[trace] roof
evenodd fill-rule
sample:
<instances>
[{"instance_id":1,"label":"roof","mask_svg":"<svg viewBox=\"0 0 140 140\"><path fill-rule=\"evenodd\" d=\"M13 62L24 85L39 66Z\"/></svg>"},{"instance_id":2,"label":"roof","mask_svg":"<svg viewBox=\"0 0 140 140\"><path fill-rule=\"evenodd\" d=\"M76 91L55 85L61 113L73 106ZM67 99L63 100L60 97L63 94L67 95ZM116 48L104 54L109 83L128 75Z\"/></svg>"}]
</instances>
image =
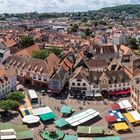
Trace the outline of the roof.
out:
<instances>
[{"instance_id":1,"label":"roof","mask_svg":"<svg viewBox=\"0 0 140 140\"><path fill-rule=\"evenodd\" d=\"M21 50L14 55L26 57L32 57L32 53L35 51L36 51L40 50L38 45L36 44L34 45L33 45L25 49Z\"/></svg>"},{"instance_id":2,"label":"roof","mask_svg":"<svg viewBox=\"0 0 140 140\"><path fill-rule=\"evenodd\" d=\"M108 70L104 72L107 76L109 78L109 82L110 84L119 83L125 83L130 81L130 79L128 75L122 70L115 71L111 70L110 71Z\"/></svg>"},{"instance_id":3,"label":"roof","mask_svg":"<svg viewBox=\"0 0 140 140\"><path fill-rule=\"evenodd\" d=\"M56 116L53 112L49 112L49 113L39 115L40 119L43 121L45 121L56 118Z\"/></svg>"},{"instance_id":4,"label":"roof","mask_svg":"<svg viewBox=\"0 0 140 140\"><path fill-rule=\"evenodd\" d=\"M129 129L128 125L124 122L120 123L116 123L115 122L114 127L116 131L127 130Z\"/></svg>"},{"instance_id":5,"label":"roof","mask_svg":"<svg viewBox=\"0 0 140 140\"><path fill-rule=\"evenodd\" d=\"M62 127L67 125L68 124L67 120L66 122L64 118L61 118L59 119L54 122L58 127Z\"/></svg>"},{"instance_id":6,"label":"roof","mask_svg":"<svg viewBox=\"0 0 140 140\"><path fill-rule=\"evenodd\" d=\"M71 113L72 109L71 111L71 106L63 105L60 110L61 113L66 113L67 114Z\"/></svg>"},{"instance_id":7,"label":"roof","mask_svg":"<svg viewBox=\"0 0 140 140\"><path fill-rule=\"evenodd\" d=\"M107 64L106 60L100 59L90 59L86 62L88 63L88 67L91 69L98 68L106 68L108 66L108 62Z\"/></svg>"},{"instance_id":8,"label":"roof","mask_svg":"<svg viewBox=\"0 0 140 140\"><path fill-rule=\"evenodd\" d=\"M86 69L82 66L80 67L78 67L73 73L71 79L70 77L70 81L74 79L86 79L84 80L88 81L88 77L89 73L87 70L88 69Z\"/></svg>"},{"instance_id":9,"label":"roof","mask_svg":"<svg viewBox=\"0 0 140 140\"><path fill-rule=\"evenodd\" d=\"M9 123L0 123L0 130L11 129L13 128L11 124Z\"/></svg>"},{"instance_id":10,"label":"roof","mask_svg":"<svg viewBox=\"0 0 140 140\"><path fill-rule=\"evenodd\" d=\"M128 110L132 109L132 107L131 103L127 100L123 100L118 103L121 109L125 109Z\"/></svg>"},{"instance_id":11,"label":"roof","mask_svg":"<svg viewBox=\"0 0 140 140\"><path fill-rule=\"evenodd\" d=\"M89 126L78 126L77 133L80 134L80 133L82 134L86 133L84 134L103 134L103 130L102 127L91 126L87 127Z\"/></svg>"},{"instance_id":12,"label":"roof","mask_svg":"<svg viewBox=\"0 0 140 140\"><path fill-rule=\"evenodd\" d=\"M16 45L18 43L12 38L7 36L3 38L2 39L1 41L8 47L12 47Z\"/></svg>"},{"instance_id":13,"label":"roof","mask_svg":"<svg viewBox=\"0 0 140 140\"><path fill-rule=\"evenodd\" d=\"M136 111L133 111L129 112L131 116L132 116L135 121L140 121L140 114Z\"/></svg>"},{"instance_id":14,"label":"roof","mask_svg":"<svg viewBox=\"0 0 140 140\"><path fill-rule=\"evenodd\" d=\"M17 132L16 135L16 139L19 140L28 139L32 139L33 137L33 135L31 131L25 131L21 132Z\"/></svg>"},{"instance_id":15,"label":"roof","mask_svg":"<svg viewBox=\"0 0 140 140\"><path fill-rule=\"evenodd\" d=\"M64 139L62 140L77 140L78 136L74 135L65 135Z\"/></svg>"},{"instance_id":16,"label":"roof","mask_svg":"<svg viewBox=\"0 0 140 140\"><path fill-rule=\"evenodd\" d=\"M59 58L52 54L53 55L48 56L46 60L37 59L33 58L28 58L20 56L16 56L16 55L11 56L7 62L7 64L11 67L15 67L13 68L29 71L33 71L31 72L35 73L39 72L37 73L48 76L52 76L52 75L54 71L54 69L56 69L59 65L59 60L60 62ZM55 57L52 57L53 56Z\"/></svg>"},{"instance_id":17,"label":"roof","mask_svg":"<svg viewBox=\"0 0 140 140\"><path fill-rule=\"evenodd\" d=\"M31 110L34 116L35 115L40 115L45 114L50 112L54 112L47 106L45 107L38 108L36 109L31 109Z\"/></svg>"},{"instance_id":18,"label":"roof","mask_svg":"<svg viewBox=\"0 0 140 140\"><path fill-rule=\"evenodd\" d=\"M116 103L115 103L111 105L111 108L114 110L120 109L120 105Z\"/></svg>"},{"instance_id":19,"label":"roof","mask_svg":"<svg viewBox=\"0 0 140 140\"><path fill-rule=\"evenodd\" d=\"M72 126L77 126L94 118L98 116L99 116L100 113L95 110L91 109L87 109L87 110L81 112L73 115L70 117L65 119L65 121L66 121Z\"/></svg>"},{"instance_id":20,"label":"roof","mask_svg":"<svg viewBox=\"0 0 140 140\"><path fill-rule=\"evenodd\" d=\"M107 137L101 137L93 138L93 140L121 140L119 136L111 136Z\"/></svg>"},{"instance_id":21,"label":"roof","mask_svg":"<svg viewBox=\"0 0 140 140\"><path fill-rule=\"evenodd\" d=\"M115 116L106 116L104 117L107 123L112 123L117 122L117 120Z\"/></svg>"},{"instance_id":22,"label":"roof","mask_svg":"<svg viewBox=\"0 0 140 140\"><path fill-rule=\"evenodd\" d=\"M130 50L131 49L124 45L121 45L119 50L124 54L122 55L125 55L129 53Z\"/></svg>"}]
</instances>

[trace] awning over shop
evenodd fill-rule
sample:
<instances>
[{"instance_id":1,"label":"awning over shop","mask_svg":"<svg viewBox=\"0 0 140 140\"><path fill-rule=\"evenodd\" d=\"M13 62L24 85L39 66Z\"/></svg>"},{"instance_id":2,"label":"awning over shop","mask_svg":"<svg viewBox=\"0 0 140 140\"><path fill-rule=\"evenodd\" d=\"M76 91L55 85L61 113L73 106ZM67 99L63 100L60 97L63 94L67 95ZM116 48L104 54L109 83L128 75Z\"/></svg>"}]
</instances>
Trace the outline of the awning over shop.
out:
<instances>
[{"instance_id":1,"label":"awning over shop","mask_svg":"<svg viewBox=\"0 0 140 140\"><path fill-rule=\"evenodd\" d=\"M64 139L62 140L77 140L78 136L74 135L65 135Z\"/></svg>"},{"instance_id":2,"label":"awning over shop","mask_svg":"<svg viewBox=\"0 0 140 140\"><path fill-rule=\"evenodd\" d=\"M132 107L131 103L127 100L123 100L118 103L121 109L131 110L132 108Z\"/></svg>"},{"instance_id":3,"label":"awning over shop","mask_svg":"<svg viewBox=\"0 0 140 140\"><path fill-rule=\"evenodd\" d=\"M93 93L91 92L86 92L86 97L93 97Z\"/></svg>"},{"instance_id":4,"label":"awning over shop","mask_svg":"<svg viewBox=\"0 0 140 140\"><path fill-rule=\"evenodd\" d=\"M120 137L116 136L111 136L109 137L101 137L93 138L93 140L121 140Z\"/></svg>"},{"instance_id":5,"label":"awning over shop","mask_svg":"<svg viewBox=\"0 0 140 140\"><path fill-rule=\"evenodd\" d=\"M111 107L113 110L117 110L121 109L119 104L115 103L111 105Z\"/></svg>"},{"instance_id":6,"label":"awning over shop","mask_svg":"<svg viewBox=\"0 0 140 140\"><path fill-rule=\"evenodd\" d=\"M39 115L39 116L42 121L46 121L51 119L55 119L56 117L56 115L52 112L50 112L45 114Z\"/></svg>"},{"instance_id":7,"label":"awning over shop","mask_svg":"<svg viewBox=\"0 0 140 140\"><path fill-rule=\"evenodd\" d=\"M25 117L21 120L25 123L32 124L32 123L36 123L40 121L40 118L38 116L30 115L26 115L28 116L23 116Z\"/></svg>"},{"instance_id":8,"label":"awning over shop","mask_svg":"<svg viewBox=\"0 0 140 140\"><path fill-rule=\"evenodd\" d=\"M109 110L109 112L110 116L114 116L117 120L117 121L122 122L120 121L125 121L125 119L119 110Z\"/></svg>"},{"instance_id":9,"label":"awning over shop","mask_svg":"<svg viewBox=\"0 0 140 140\"><path fill-rule=\"evenodd\" d=\"M119 95L128 94L132 91L129 89L125 89L127 90L123 90L113 91L109 91L109 95Z\"/></svg>"},{"instance_id":10,"label":"awning over shop","mask_svg":"<svg viewBox=\"0 0 140 140\"><path fill-rule=\"evenodd\" d=\"M62 127L67 125L69 123L64 120L66 119L61 118L59 119L54 122L58 127Z\"/></svg>"},{"instance_id":11,"label":"awning over shop","mask_svg":"<svg viewBox=\"0 0 140 140\"><path fill-rule=\"evenodd\" d=\"M94 97L102 97L102 94L99 92L95 93L94 92Z\"/></svg>"},{"instance_id":12,"label":"awning over shop","mask_svg":"<svg viewBox=\"0 0 140 140\"><path fill-rule=\"evenodd\" d=\"M112 123L117 122L117 120L115 116L106 116L104 117L107 123Z\"/></svg>"},{"instance_id":13,"label":"awning over shop","mask_svg":"<svg viewBox=\"0 0 140 140\"><path fill-rule=\"evenodd\" d=\"M60 110L61 113L67 114L71 113L72 109L71 110L71 106L63 105Z\"/></svg>"},{"instance_id":14,"label":"awning over shop","mask_svg":"<svg viewBox=\"0 0 140 140\"><path fill-rule=\"evenodd\" d=\"M128 125L124 122L120 123L116 123L115 122L114 127L116 131L124 131L129 129Z\"/></svg>"}]
</instances>

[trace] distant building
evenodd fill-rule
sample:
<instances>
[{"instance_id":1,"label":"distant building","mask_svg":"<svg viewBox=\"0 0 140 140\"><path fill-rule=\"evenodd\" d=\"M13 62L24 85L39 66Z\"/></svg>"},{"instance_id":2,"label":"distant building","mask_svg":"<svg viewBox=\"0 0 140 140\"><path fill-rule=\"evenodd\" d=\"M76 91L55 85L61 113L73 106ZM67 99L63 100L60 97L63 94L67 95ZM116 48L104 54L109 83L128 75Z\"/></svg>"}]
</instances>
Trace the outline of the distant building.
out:
<instances>
[{"instance_id":1,"label":"distant building","mask_svg":"<svg viewBox=\"0 0 140 140\"><path fill-rule=\"evenodd\" d=\"M10 49L6 47L3 43L0 42L0 63L2 63L6 61L10 56Z\"/></svg>"},{"instance_id":2,"label":"distant building","mask_svg":"<svg viewBox=\"0 0 140 140\"><path fill-rule=\"evenodd\" d=\"M9 67L5 68L5 67L1 65L0 68L0 99L1 99L5 98L10 91L12 91L16 90L17 77L15 69L11 68L7 68Z\"/></svg>"},{"instance_id":3,"label":"distant building","mask_svg":"<svg viewBox=\"0 0 140 140\"><path fill-rule=\"evenodd\" d=\"M112 41L114 45L116 45L127 44L127 39L125 35L123 34L116 33L118 34L114 34L112 37Z\"/></svg>"}]
</instances>

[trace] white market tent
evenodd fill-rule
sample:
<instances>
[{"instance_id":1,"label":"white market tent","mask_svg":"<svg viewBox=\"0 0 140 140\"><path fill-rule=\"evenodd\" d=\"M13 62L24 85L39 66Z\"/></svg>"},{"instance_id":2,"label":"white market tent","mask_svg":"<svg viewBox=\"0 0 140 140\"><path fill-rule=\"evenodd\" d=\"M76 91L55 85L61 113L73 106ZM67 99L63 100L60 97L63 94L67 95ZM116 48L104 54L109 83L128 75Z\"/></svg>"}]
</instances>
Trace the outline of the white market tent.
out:
<instances>
[{"instance_id":1,"label":"white market tent","mask_svg":"<svg viewBox=\"0 0 140 140\"><path fill-rule=\"evenodd\" d=\"M89 121L89 120L94 118L98 116L100 113L95 110L91 109L87 109L89 110L86 110L77 114L74 115L70 117L65 119L65 121L66 121L72 126L77 126L85 122Z\"/></svg>"},{"instance_id":2,"label":"white market tent","mask_svg":"<svg viewBox=\"0 0 140 140\"><path fill-rule=\"evenodd\" d=\"M127 100L123 100L118 103L121 109L131 110L132 108L132 107L131 103Z\"/></svg>"},{"instance_id":3,"label":"white market tent","mask_svg":"<svg viewBox=\"0 0 140 140\"><path fill-rule=\"evenodd\" d=\"M31 110L33 114L33 115L37 116L48 113L53 112L48 106L47 107L43 107L35 109L31 109Z\"/></svg>"},{"instance_id":4,"label":"white market tent","mask_svg":"<svg viewBox=\"0 0 140 140\"><path fill-rule=\"evenodd\" d=\"M38 116L30 115L26 115L28 116L23 116L25 117L21 120L25 123L26 123L30 124L39 122L40 118Z\"/></svg>"},{"instance_id":5,"label":"white market tent","mask_svg":"<svg viewBox=\"0 0 140 140\"><path fill-rule=\"evenodd\" d=\"M129 112L132 117L133 117L135 121L140 121L140 114L136 111L133 111Z\"/></svg>"},{"instance_id":6,"label":"white market tent","mask_svg":"<svg viewBox=\"0 0 140 140\"><path fill-rule=\"evenodd\" d=\"M16 139L16 131L15 133L14 129L7 129L5 130L0 130L0 139L3 140L7 140Z\"/></svg>"}]
</instances>

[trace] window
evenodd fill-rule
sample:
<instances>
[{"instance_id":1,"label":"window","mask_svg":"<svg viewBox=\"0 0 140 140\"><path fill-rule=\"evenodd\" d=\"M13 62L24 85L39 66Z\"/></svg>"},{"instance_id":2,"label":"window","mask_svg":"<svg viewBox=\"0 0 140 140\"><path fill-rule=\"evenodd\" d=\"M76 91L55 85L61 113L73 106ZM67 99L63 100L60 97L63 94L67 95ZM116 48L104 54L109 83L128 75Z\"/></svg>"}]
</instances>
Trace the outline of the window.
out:
<instances>
[{"instance_id":1,"label":"window","mask_svg":"<svg viewBox=\"0 0 140 140\"><path fill-rule=\"evenodd\" d=\"M72 83L72 86L75 86L75 83Z\"/></svg>"},{"instance_id":2,"label":"window","mask_svg":"<svg viewBox=\"0 0 140 140\"><path fill-rule=\"evenodd\" d=\"M77 79L78 83L79 82L83 81L81 79Z\"/></svg>"},{"instance_id":3,"label":"window","mask_svg":"<svg viewBox=\"0 0 140 140\"><path fill-rule=\"evenodd\" d=\"M36 79L36 75L34 73L33 75L33 79Z\"/></svg>"},{"instance_id":4,"label":"window","mask_svg":"<svg viewBox=\"0 0 140 140\"><path fill-rule=\"evenodd\" d=\"M86 86L86 83L83 83L83 86Z\"/></svg>"},{"instance_id":5,"label":"window","mask_svg":"<svg viewBox=\"0 0 140 140\"><path fill-rule=\"evenodd\" d=\"M77 86L80 86L80 83L77 83Z\"/></svg>"},{"instance_id":6,"label":"window","mask_svg":"<svg viewBox=\"0 0 140 140\"><path fill-rule=\"evenodd\" d=\"M112 88L112 85L110 85L110 88Z\"/></svg>"},{"instance_id":7,"label":"window","mask_svg":"<svg viewBox=\"0 0 140 140\"><path fill-rule=\"evenodd\" d=\"M23 73L24 72L20 71L20 75L23 75Z\"/></svg>"},{"instance_id":8,"label":"window","mask_svg":"<svg viewBox=\"0 0 140 140\"><path fill-rule=\"evenodd\" d=\"M115 83L114 86L115 87L117 87Z\"/></svg>"},{"instance_id":9,"label":"window","mask_svg":"<svg viewBox=\"0 0 140 140\"><path fill-rule=\"evenodd\" d=\"M39 74L38 79L39 80L41 80L41 76Z\"/></svg>"},{"instance_id":10,"label":"window","mask_svg":"<svg viewBox=\"0 0 140 140\"><path fill-rule=\"evenodd\" d=\"M48 78L44 77L44 81L47 81L47 79Z\"/></svg>"}]
</instances>

